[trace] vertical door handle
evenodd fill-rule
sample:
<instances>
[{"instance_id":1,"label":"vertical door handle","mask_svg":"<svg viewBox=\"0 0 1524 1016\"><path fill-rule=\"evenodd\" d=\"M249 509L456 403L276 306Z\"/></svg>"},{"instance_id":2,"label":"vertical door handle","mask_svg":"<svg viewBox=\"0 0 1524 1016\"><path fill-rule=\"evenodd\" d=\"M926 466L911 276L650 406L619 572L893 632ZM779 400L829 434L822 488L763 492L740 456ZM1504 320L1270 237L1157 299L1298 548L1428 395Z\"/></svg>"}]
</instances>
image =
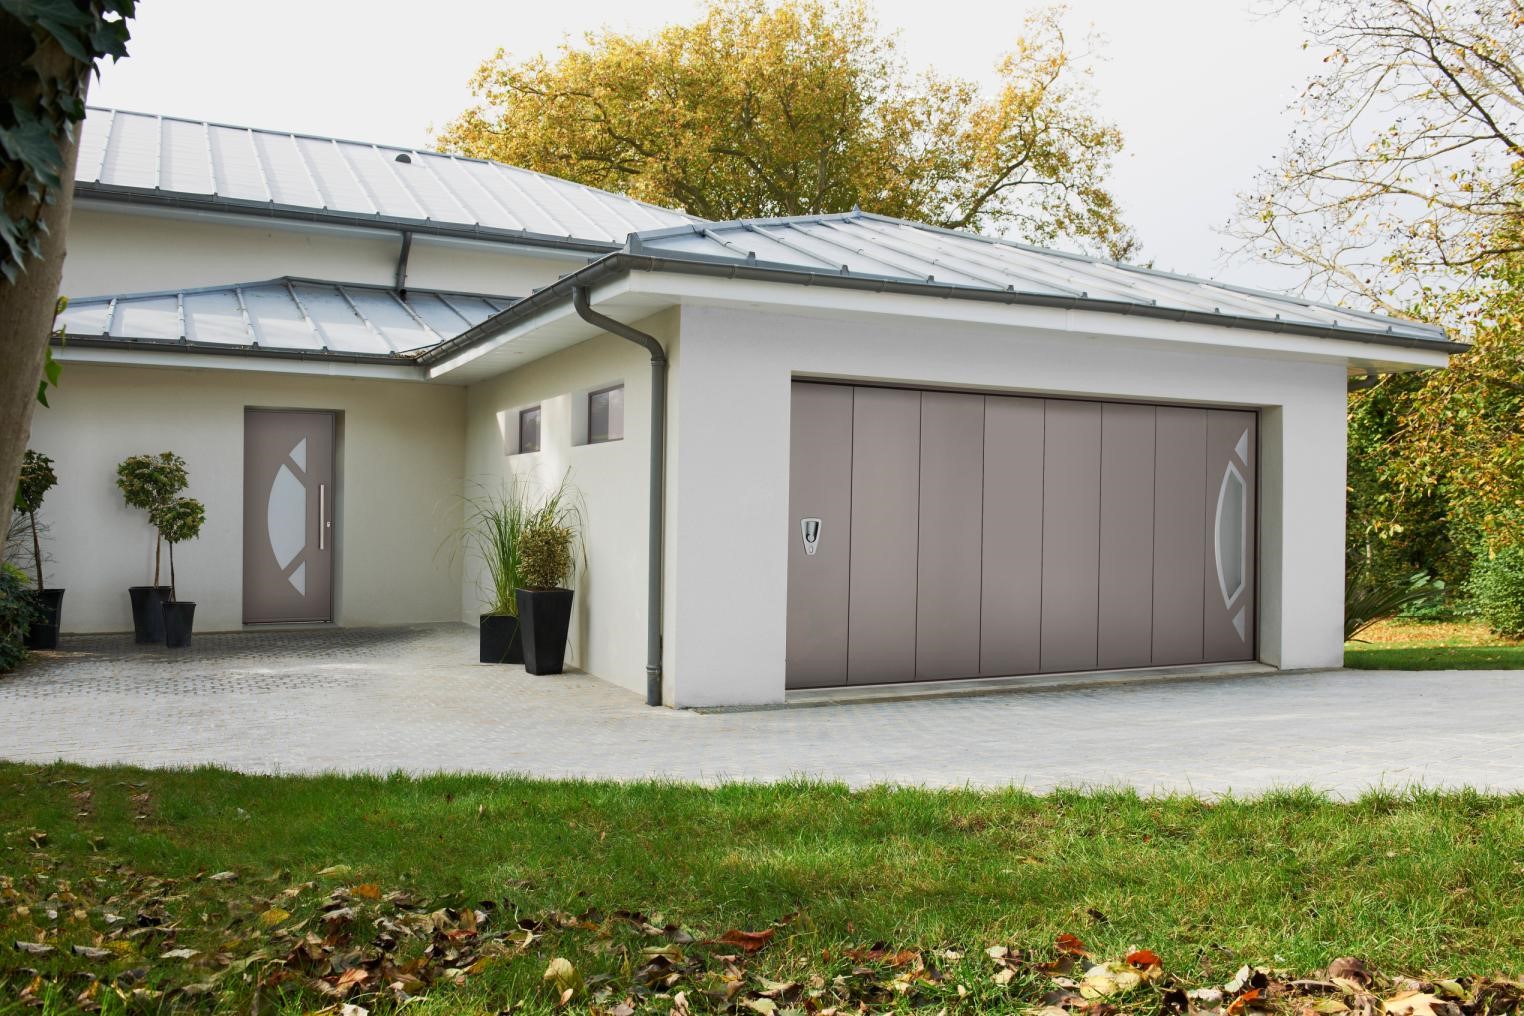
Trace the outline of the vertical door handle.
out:
<instances>
[{"instance_id":1,"label":"vertical door handle","mask_svg":"<svg viewBox=\"0 0 1524 1016\"><path fill-rule=\"evenodd\" d=\"M327 520L326 491L326 483L319 483L319 535L320 539L319 550L326 550L326 534L329 524Z\"/></svg>"}]
</instances>

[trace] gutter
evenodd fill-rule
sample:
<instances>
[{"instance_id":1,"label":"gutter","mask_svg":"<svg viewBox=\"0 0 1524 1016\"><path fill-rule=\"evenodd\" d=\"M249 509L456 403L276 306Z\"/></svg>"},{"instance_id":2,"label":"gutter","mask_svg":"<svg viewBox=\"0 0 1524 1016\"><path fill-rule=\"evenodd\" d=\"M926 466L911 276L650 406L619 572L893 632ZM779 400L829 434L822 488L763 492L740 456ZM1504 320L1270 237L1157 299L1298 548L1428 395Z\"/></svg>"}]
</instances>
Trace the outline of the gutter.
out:
<instances>
[{"instance_id":1,"label":"gutter","mask_svg":"<svg viewBox=\"0 0 1524 1016\"><path fill-rule=\"evenodd\" d=\"M146 350L160 352L231 356L253 359L280 359L327 363L367 364L381 366L418 367L418 359L402 354L339 353L322 350L306 350L250 345L227 345L215 343L195 343L184 340L105 338L70 334L65 338L53 337L50 344L57 348L79 348L125 350Z\"/></svg>"},{"instance_id":2,"label":"gutter","mask_svg":"<svg viewBox=\"0 0 1524 1016\"><path fill-rule=\"evenodd\" d=\"M628 271L666 272L736 280L750 280L871 292L882 292L967 300L979 302L1108 313L1258 331L1351 341L1456 354L1471 348L1466 344L1438 338L1433 339L1397 334L1390 330L1369 330L1165 307L1121 301L989 289L858 274L848 275L726 260L634 254L622 251L610 254L540 290L443 344L431 348L419 357L419 363L430 367L498 334L509 327L569 298L575 289L588 287Z\"/></svg>"},{"instance_id":3,"label":"gutter","mask_svg":"<svg viewBox=\"0 0 1524 1016\"><path fill-rule=\"evenodd\" d=\"M572 300L576 312L581 318L606 332L639 345L650 353L651 380L648 527L648 579L647 654L646 671L647 681L646 704L650 707L663 705L663 591L664 471L668 361L663 348L654 337L592 309L588 286L578 284L572 288Z\"/></svg>"}]
</instances>

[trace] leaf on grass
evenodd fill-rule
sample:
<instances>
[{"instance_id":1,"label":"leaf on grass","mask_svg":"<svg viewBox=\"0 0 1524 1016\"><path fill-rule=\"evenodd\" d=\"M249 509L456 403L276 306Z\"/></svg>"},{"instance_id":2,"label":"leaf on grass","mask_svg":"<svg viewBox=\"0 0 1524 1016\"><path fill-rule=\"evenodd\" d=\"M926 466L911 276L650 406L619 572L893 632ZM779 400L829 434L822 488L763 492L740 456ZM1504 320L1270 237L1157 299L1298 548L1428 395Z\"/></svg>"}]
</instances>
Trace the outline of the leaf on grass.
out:
<instances>
[{"instance_id":1,"label":"leaf on grass","mask_svg":"<svg viewBox=\"0 0 1524 1016\"><path fill-rule=\"evenodd\" d=\"M1071 933L1062 933L1055 939L1055 947L1061 952L1073 955L1089 955L1084 942L1079 938Z\"/></svg>"},{"instance_id":2,"label":"leaf on grass","mask_svg":"<svg viewBox=\"0 0 1524 1016\"><path fill-rule=\"evenodd\" d=\"M211 881L226 883L236 881L238 877L235 871L222 871L209 876Z\"/></svg>"},{"instance_id":3,"label":"leaf on grass","mask_svg":"<svg viewBox=\"0 0 1524 1016\"><path fill-rule=\"evenodd\" d=\"M165 952L161 954L160 958L164 959L187 960L199 955L199 950L188 948L177 948Z\"/></svg>"},{"instance_id":4,"label":"leaf on grass","mask_svg":"<svg viewBox=\"0 0 1524 1016\"><path fill-rule=\"evenodd\" d=\"M762 931L754 932L732 929L725 932L717 941L723 944L734 945L749 953L755 953L765 947L775 934L775 929L768 928Z\"/></svg>"},{"instance_id":5,"label":"leaf on grass","mask_svg":"<svg viewBox=\"0 0 1524 1016\"><path fill-rule=\"evenodd\" d=\"M1387 1016L1440 1016L1453 1008L1452 1004L1431 993L1410 990L1401 992L1383 1002Z\"/></svg>"},{"instance_id":6,"label":"leaf on grass","mask_svg":"<svg viewBox=\"0 0 1524 1016\"><path fill-rule=\"evenodd\" d=\"M562 1006L579 992L583 986L583 979L570 961L560 956L550 960L542 979L552 984L561 995Z\"/></svg>"},{"instance_id":7,"label":"leaf on grass","mask_svg":"<svg viewBox=\"0 0 1524 1016\"><path fill-rule=\"evenodd\" d=\"M268 927L273 927L288 919L292 916L290 912L278 907L273 907L259 914L259 919L260 923Z\"/></svg>"},{"instance_id":8,"label":"leaf on grass","mask_svg":"<svg viewBox=\"0 0 1524 1016\"><path fill-rule=\"evenodd\" d=\"M1258 1002L1261 997L1261 991L1256 988L1246 991L1232 1002L1227 1008L1226 1013L1230 1016L1238 1016L1250 1006Z\"/></svg>"},{"instance_id":9,"label":"leaf on grass","mask_svg":"<svg viewBox=\"0 0 1524 1016\"><path fill-rule=\"evenodd\" d=\"M101 960L113 958L116 954L110 949L75 944L72 948L73 953L84 958L94 960Z\"/></svg>"},{"instance_id":10,"label":"leaf on grass","mask_svg":"<svg viewBox=\"0 0 1524 1016\"><path fill-rule=\"evenodd\" d=\"M1162 959L1153 951L1145 949L1139 949L1128 954L1125 959L1128 964L1137 967L1145 968L1152 967L1162 967Z\"/></svg>"},{"instance_id":11,"label":"leaf on grass","mask_svg":"<svg viewBox=\"0 0 1524 1016\"><path fill-rule=\"evenodd\" d=\"M338 1010L337 1016L369 1016L369 1009L352 1003L343 1003Z\"/></svg>"},{"instance_id":12,"label":"leaf on grass","mask_svg":"<svg viewBox=\"0 0 1524 1016\"><path fill-rule=\"evenodd\" d=\"M375 883L363 883L353 887L350 891L353 896L365 899L374 900L381 900L381 890L379 885Z\"/></svg>"},{"instance_id":13,"label":"leaf on grass","mask_svg":"<svg viewBox=\"0 0 1524 1016\"><path fill-rule=\"evenodd\" d=\"M1372 983L1374 973L1366 961L1357 957L1347 956L1338 958L1331 962L1327 972L1330 979L1352 981L1361 986L1367 986Z\"/></svg>"},{"instance_id":14,"label":"leaf on grass","mask_svg":"<svg viewBox=\"0 0 1524 1016\"><path fill-rule=\"evenodd\" d=\"M45 955L55 952L54 947L46 944L27 941L15 941L15 948L20 951L33 955Z\"/></svg>"}]
</instances>

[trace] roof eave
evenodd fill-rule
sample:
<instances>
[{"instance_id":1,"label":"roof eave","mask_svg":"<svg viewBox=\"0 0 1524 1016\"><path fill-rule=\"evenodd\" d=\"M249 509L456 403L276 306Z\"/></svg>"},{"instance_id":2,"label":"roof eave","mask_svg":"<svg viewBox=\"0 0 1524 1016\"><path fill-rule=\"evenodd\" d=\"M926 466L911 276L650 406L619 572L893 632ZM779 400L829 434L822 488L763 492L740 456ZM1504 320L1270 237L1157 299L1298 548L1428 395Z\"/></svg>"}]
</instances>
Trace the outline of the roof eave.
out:
<instances>
[{"instance_id":1,"label":"roof eave","mask_svg":"<svg viewBox=\"0 0 1524 1016\"><path fill-rule=\"evenodd\" d=\"M628 271L673 272L710 277L902 294L1003 304L1108 313L1272 333L1361 342L1369 344L1455 354L1471 348L1465 343L1378 331L1095 299L997 290L851 274L817 272L762 263L742 264L727 260L635 254L621 251L608 255L542 289L448 341L430 348L419 356L421 366L433 366L571 298L573 288L592 284Z\"/></svg>"}]
</instances>

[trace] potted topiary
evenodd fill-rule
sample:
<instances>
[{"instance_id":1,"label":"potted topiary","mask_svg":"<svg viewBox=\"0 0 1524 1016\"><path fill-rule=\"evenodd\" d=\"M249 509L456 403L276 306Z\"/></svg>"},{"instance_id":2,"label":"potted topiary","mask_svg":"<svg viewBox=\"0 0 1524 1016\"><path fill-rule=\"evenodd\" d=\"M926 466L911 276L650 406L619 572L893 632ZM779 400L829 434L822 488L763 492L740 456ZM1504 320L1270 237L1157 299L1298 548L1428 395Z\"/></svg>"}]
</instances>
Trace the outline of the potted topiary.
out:
<instances>
[{"instance_id":1,"label":"potted topiary","mask_svg":"<svg viewBox=\"0 0 1524 1016\"><path fill-rule=\"evenodd\" d=\"M149 512L151 523L153 512L170 503L187 486L188 478L184 460L168 451L155 455L133 455L117 466L117 484L127 505ZM171 592L169 588L160 584L160 565L163 536L156 527L153 585L129 587L134 623L135 641L140 644L162 642L164 637L162 604Z\"/></svg>"},{"instance_id":2,"label":"potted topiary","mask_svg":"<svg viewBox=\"0 0 1524 1016\"><path fill-rule=\"evenodd\" d=\"M172 648L190 646L196 602L178 601L174 557L175 544L198 537L205 520L205 509L201 502L191 498L179 497L155 508L151 515L151 520L169 546L170 576L169 598L162 603L162 624L166 646Z\"/></svg>"},{"instance_id":3,"label":"potted topiary","mask_svg":"<svg viewBox=\"0 0 1524 1016\"><path fill-rule=\"evenodd\" d=\"M24 455L15 500L15 509L25 515L29 524L37 588L32 592L37 604L37 612L25 635L25 646L30 649L56 649L61 619L61 603L65 591L60 588L46 588L37 516L46 495L57 483L52 461L48 456L28 449Z\"/></svg>"},{"instance_id":4,"label":"potted topiary","mask_svg":"<svg viewBox=\"0 0 1524 1016\"><path fill-rule=\"evenodd\" d=\"M466 500L465 543L481 560L486 571L485 608L479 619L479 661L483 663L523 663L523 653L515 591L522 583L519 542L530 514L523 481L518 479L500 493L487 491Z\"/></svg>"},{"instance_id":5,"label":"potted topiary","mask_svg":"<svg viewBox=\"0 0 1524 1016\"><path fill-rule=\"evenodd\" d=\"M524 645L524 664L530 675L562 673L574 591L563 586L572 576L576 539L575 514L558 506L558 501L548 503L532 515L520 539L522 586L516 590L520 629Z\"/></svg>"}]
</instances>

